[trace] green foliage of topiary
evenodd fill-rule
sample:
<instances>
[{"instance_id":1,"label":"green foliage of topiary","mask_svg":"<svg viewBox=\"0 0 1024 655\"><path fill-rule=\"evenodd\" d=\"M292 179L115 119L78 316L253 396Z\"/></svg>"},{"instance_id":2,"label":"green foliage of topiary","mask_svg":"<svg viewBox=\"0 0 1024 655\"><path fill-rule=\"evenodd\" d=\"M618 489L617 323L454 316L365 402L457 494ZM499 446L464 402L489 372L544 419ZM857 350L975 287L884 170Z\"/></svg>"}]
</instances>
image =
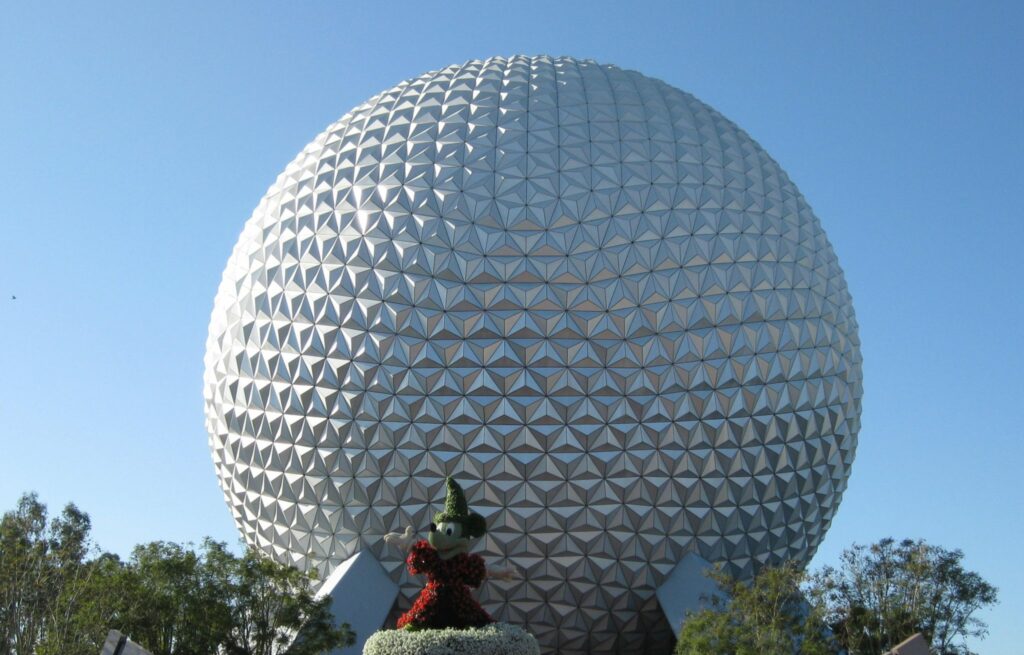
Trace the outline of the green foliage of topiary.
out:
<instances>
[{"instance_id":1,"label":"green foliage of topiary","mask_svg":"<svg viewBox=\"0 0 1024 655\"><path fill-rule=\"evenodd\" d=\"M463 525L464 536L471 538L478 538L486 534L486 521L483 516L469 511L467 502L462 487L451 477L447 477L446 482L446 497L444 510L435 514L434 523L451 522L457 522Z\"/></svg>"}]
</instances>

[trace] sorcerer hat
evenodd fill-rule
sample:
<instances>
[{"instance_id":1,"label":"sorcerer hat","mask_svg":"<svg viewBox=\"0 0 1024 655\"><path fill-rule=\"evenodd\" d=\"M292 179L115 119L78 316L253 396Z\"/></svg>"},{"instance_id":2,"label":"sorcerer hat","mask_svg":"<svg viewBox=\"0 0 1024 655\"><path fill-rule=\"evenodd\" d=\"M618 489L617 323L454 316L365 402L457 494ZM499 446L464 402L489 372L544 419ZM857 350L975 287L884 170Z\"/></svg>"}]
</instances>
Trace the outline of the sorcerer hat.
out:
<instances>
[{"instance_id":1,"label":"sorcerer hat","mask_svg":"<svg viewBox=\"0 0 1024 655\"><path fill-rule=\"evenodd\" d=\"M434 515L434 523L449 522L459 522L463 527L466 537L474 538L479 537L486 533L486 522L483 516L474 512L470 512L462 488L452 477L446 477L447 492L444 510Z\"/></svg>"}]
</instances>

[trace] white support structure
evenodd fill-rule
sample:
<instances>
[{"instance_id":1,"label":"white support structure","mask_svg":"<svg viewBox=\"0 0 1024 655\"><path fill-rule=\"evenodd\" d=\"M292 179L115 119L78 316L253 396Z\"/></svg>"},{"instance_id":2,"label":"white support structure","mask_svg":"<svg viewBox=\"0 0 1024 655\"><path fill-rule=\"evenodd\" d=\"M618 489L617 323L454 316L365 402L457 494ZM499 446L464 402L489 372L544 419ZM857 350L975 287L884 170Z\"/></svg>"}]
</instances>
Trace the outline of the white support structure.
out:
<instances>
[{"instance_id":1,"label":"white support structure","mask_svg":"<svg viewBox=\"0 0 1024 655\"><path fill-rule=\"evenodd\" d=\"M663 613L677 635L688 612L697 612L710 606L712 597L722 595L716 583L707 574L714 566L698 555L692 552L685 555L675 567L670 575L657 590L656 594Z\"/></svg>"},{"instance_id":2,"label":"white support structure","mask_svg":"<svg viewBox=\"0 0 1024 655\"><path fill-rule=\"evenodd\" d=\"M330 596L332 612L337 622L347 622L356 634L355 646L331 651L331 655L359 653L370 636L382 627L399 592L399 587L386 573L372 553L362 550L335 567L318 592L317 597Z\"/></svg>"}]
</instances>

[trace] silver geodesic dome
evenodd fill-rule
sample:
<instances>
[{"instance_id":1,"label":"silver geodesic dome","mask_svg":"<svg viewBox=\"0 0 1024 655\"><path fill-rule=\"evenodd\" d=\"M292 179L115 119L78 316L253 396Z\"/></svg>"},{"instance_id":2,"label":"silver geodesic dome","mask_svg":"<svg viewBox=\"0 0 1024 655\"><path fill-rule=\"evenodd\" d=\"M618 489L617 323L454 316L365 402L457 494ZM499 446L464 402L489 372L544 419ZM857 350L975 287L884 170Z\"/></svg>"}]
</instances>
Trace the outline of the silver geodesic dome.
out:
<instances>
[{"instance_id":1,"label":"silver geodesic dome","mask_svg":"<svg viewBox=\"0 0 1024 655\"><path fill-rule=\"evenodd\" d=\"M245 540L285 562L326 571L357 552L369 549L402 588L394 613L408 607L423 582L404 573L402 554L382 544L381 535L411 525L422 531L444 500L444 476L455 475L492 528L475 549L494 565L511 563L526 572L519 583L485 583L478 597L497 618L528 627L550 653L667 652L670 632L653 592L684 554L691 551L746 576L761 564L810 559L834 515L850 473L859 425L861 376L856 320L841 270L818 220L782 169L742 130L694 97L636 72L569 58L517 57L468 62L406 81L358 106L312 141L285 170L255 209L229 259L213 309L206 355L205 398L210 443L224 495Z\"/></svg>"}]
</instances>

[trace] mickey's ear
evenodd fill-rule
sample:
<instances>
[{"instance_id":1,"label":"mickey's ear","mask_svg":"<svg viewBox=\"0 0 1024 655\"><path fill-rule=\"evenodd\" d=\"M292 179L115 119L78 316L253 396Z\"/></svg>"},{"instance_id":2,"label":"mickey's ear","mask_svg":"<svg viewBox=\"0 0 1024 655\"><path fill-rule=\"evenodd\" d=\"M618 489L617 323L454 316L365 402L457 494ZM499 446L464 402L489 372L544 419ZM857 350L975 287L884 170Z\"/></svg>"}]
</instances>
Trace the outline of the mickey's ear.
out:
<instances>
[{"instance_id":1,"label":"mickey's ear","mask_svg":"<svg viewBox=\"0 0 1024 655\"><path fill-rule=\"evenodd\" d=\"M486 521L484 517L472 511L467 518L463 522L466 537L475 538L483 536L486 532Z\"/></svg>"}]
</instances>

